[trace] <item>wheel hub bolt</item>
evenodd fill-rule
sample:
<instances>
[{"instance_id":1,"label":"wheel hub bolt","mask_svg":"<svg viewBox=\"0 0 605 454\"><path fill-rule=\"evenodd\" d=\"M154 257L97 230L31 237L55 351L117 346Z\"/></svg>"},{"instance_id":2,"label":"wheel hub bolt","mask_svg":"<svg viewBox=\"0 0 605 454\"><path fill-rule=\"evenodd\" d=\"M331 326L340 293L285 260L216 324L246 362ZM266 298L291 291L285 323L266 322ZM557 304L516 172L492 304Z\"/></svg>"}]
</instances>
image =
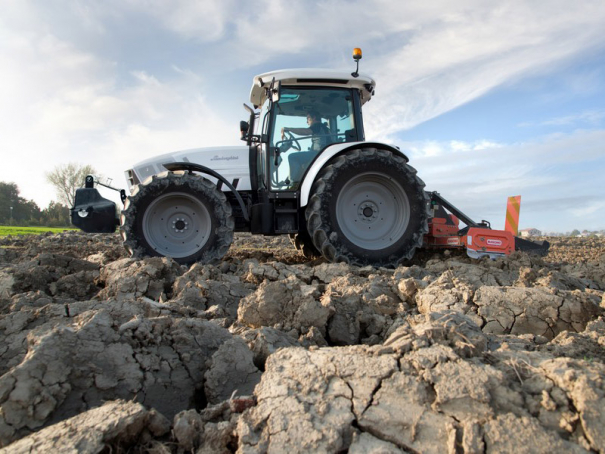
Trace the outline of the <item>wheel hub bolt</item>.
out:
<instances>
[{"instance_id":1,"label":"wheel hub bolt","mask_svg":"<svg viewBox=\"0 0 605 454\"><path fill-rule=\"evenodd\" d=\"M188 223L185 219L181 218L176 218L176 219L172 221L172 228L178 233L180 233L187 229L188 229Z\"/></svg>"},{"instance_id":2,"label":"wheel hub bolt","mask_svg":"<svg viewBox=\"0 0 605 454\"><path fill-rule=\"evenodd\" d=\"M377 217L379 213L378 206L372 202L367 201L360 204L358 208L358 216L361 221L367 223L373 222Z\"/></svg>"}]
</instances>

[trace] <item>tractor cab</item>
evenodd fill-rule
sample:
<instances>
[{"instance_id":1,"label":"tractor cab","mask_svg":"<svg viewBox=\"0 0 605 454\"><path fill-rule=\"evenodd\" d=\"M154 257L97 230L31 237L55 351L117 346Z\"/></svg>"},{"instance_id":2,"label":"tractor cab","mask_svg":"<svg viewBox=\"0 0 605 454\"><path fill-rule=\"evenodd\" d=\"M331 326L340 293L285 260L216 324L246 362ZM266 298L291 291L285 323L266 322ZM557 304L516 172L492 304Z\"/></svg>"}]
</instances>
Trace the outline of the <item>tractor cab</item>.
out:
<instances>
[{"instance_id":1,"label":"tractor cab","mask_svg":"<svg viewBox=\"0 0 605 454\"><path fill-rule=\"evenodd\" d=\"M375 82L370 77L338 71L314 69L297 69L271 72L255 77L250 96L251 103L261 110L253 120L255 124L253 134L245 134L243 138L256 148L256 175L251 177L258 184L256 189L276 193L298 192L301 188L301 183L312 165L327 148L344 144L364 141L364 135L361 105L370 100L374 92Z\"/></svg>"}]
</instances>

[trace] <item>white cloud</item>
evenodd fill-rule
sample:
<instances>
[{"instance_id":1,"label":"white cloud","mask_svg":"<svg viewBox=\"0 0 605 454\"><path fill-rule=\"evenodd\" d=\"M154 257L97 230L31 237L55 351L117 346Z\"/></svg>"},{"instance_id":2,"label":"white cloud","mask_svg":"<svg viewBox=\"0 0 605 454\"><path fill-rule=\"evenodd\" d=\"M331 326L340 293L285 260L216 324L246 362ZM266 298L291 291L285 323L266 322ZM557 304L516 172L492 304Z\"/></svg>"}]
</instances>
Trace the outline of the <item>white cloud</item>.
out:
<instances>
[{"instance_id":1,"label":"white cloud","mask_svg":"<svg viewBox=\"0 0 605 454\"><path fill-rule=\"evenodd\" d=\"M173 71L175 77L167 83L142 70L132 70L127 84L117 85L116 64L44 31L37 33L37 22L31 18L28 31L13 30L4 22L0 28L0 58L3 80L0 86L0 144L4 163L0 168L0 181L16 182L24 198L33 198L42 208L55 196L52 188L45 180L45 173L66 162L78 162L92 165L103 174L112 178L116 185L124 186L123 171L135 162L152 155L195 146L225 144L219 137L237 137L220 117L214 114L201 94L201 82L186 71Z\"/></svg>"},{"instance_id":2,"label":"white cloud","mask_svg":"<svg viewBox=\"0 0 605 454\"><path fill-rule=\"evenodd\" d=\"M523 127L540 126L572 126L578 124L578 123L588 125L599 125L605 117L605 110L589 110L576 114L553 118L539 122L527 122L521 123L517 126Z\"/></svg>"},{"instance_id":3,"label":"white cloud","mask_svg":"<svg viewBox=\"0 0 605 454\"><path fill-rule=\"evenodd\" d=\"M579 2L571 11L565 2L551 2L546 10L543 4L517 1L502 3L497 7L488 3L462 2L469 9L453 14L437 14L412 33L408 41L372 61L372 66L380 68L376 74L379 96L369 104L370 118L367 129L376 137L387 135L416 125L481 96L497 86L513 82L524 76L547 70L577 55L602 45L601 31L605 25L605 4L592 2Z\"/></svg>"},{"instance_id":4,"label":"white cloud","mask_svg":"<svg viewBox=\"0 0 605 454\"><path fill-rule=\"evenodd\" d=\"M408 156L417 159L423 157L436 157L446 155L452 155L456 153L465 152L486 150L490 149L503 147L505 145L483 139L471 142L455 140L447 141L425 141L416 143L405 142L397 144L409 151Z\"/></svg>"},{"instance_id":5,"label":"white cloud","mask_svg":"<svg viewBox=\"0 0 605 454\"><path fill-rule=\"evenodd\" d=\"M242 12L243 6L248 5L245 9L249 11L258 7L233 0L204 0L200 1L180 0L175 0L168 2L161 0L127 0L127 4L131 10L139 14L149 15L153 17L167 29L186 38L194 38L204 41L215 41L224 37L228 25L237 14ZM123 5L124 1L114 1L112 7L120 9Z\"/></svg>"},{"instance_id":6,"label":"white cloud","mask_svg":"<svg viewBox=\"0 0 605 454\"><path fill-rule=\"evenodd\" d=\"M503 228L506 197L518 194L522 194L522 209L521 224L526 227L536 227L550 231L567 231L579 226L590 226L595 229L605 227L602 211L597 209L605 198L605 188L602 183L602 174L605 168L602 156L602 144L605 140L605 130L577 131L571 134L561 134L523 143L513 144L502 144L486 149L476 149L474 142L463 145L459 142L401 143L402 151L407 152L412 165L427 185L427 190L438 192L475 220L489 219L494 227ZM441 151L437 154L432 152L436 147Z\"/></svg>"},{"instance_id":7,"label":"white cloud","mask_svg":"<svg viewBox=\"0 0 605 454\"><path fill-rule=\"evenodd\" d=\"M598 201L594 201L590 200L585 203L581 206L577 208L570 209L570 211L576 218L583 219L588 216L592 216L598 213L602 213L605 208L605 201L602 200Z\"/></svg>"}]
</instances>

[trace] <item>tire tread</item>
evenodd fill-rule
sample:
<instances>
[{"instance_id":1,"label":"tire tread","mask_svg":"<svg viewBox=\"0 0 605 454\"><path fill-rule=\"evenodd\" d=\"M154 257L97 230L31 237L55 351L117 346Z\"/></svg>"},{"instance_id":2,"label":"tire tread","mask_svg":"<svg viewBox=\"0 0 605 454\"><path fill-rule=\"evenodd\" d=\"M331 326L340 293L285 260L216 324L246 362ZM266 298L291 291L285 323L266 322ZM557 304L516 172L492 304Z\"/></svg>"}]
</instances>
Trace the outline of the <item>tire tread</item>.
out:
<instances>
[{"instance_id":1,"label":"tire tread","mask_svg":"<svg viewBox=\"0 0 605 454\"><path fill-rule=\"evenodd\" d=\"M233 235L235 223L232 214L232 209L224 193L218 190L213 182L202 177L187 173L166 171L152 176L140 184L136 186L126 201L120 217L120 233L122 237L124 246L133 258L139 258L157 255L155 251L149 249L142 240L137 233L136 223L139 212L139 204L148 197L171 186L183 186L196 193L203 194L213 202L214 208L213 212L220 223L215 230L215 239L214 244L205 244L200 253L194 254L195 259L181 258L174 258L178 263L189 264L199 261L206 263L212 263L220 260L228 251L233 241Z\"/></svg>"},{"instance_id":2,"label":"tire tread","mask_svg":"<svg viewBox=\"0 0 605 454\"><path fill-rule=\"evenodd\" d=\"M306 211L307 227L311 239L316 249L320 251L327 260L335 262L344 262L354 265L364 266L369 264L375 266L395 267L410 260L414 256L416 249L423 245L424 236L428 231L428 221L430 216L429 197L424 190L425 184L417 175L417 170L407 164L405 160L387 150L372 148L361 148L352 150L333 159L320 173L312 187L310 200ZM411 236L412 242L400 257L383 257L379 260L369 260L353 255L338 238L338 233L333 231L322 216L321 210L326 201L337 195L331 193L331 182L336 172L347 165L356 163L360 164L367 163L374 159L388 160L390 165L402 169L401 178L405 178L409 184L416 189L421 199L421 203L424 207L420 212L419 227Z\"/></svg>"}]
</instances>

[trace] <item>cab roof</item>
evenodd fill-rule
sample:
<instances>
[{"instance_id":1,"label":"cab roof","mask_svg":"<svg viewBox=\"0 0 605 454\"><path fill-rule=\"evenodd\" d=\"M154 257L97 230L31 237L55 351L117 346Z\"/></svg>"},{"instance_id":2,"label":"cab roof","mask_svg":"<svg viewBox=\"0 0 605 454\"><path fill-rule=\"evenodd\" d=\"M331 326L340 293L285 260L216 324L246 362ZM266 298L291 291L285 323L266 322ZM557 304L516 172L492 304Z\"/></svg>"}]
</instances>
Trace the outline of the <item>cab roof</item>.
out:
<instances>
[{"instance_id":1,"label":"cab roof","mask_svg":"<svg viewBox=\"0 0 605 454\"><path fill-rule=\"evenodd\" d=\"M251 103L256 107L262 105L266 98L266 93L265 89L269 87L274 78L276 82L281 81L282 86L313 86L332 87L355 88L359 89L362 104L370 100L373 94L376 83L371 77L361 74L357 77L353 77L350 72L321 69L316 69L306 68L304 69L292 69L280 70L269 72L256 76L251 89L250 98Z\"/></svg>"}]
</instances>

